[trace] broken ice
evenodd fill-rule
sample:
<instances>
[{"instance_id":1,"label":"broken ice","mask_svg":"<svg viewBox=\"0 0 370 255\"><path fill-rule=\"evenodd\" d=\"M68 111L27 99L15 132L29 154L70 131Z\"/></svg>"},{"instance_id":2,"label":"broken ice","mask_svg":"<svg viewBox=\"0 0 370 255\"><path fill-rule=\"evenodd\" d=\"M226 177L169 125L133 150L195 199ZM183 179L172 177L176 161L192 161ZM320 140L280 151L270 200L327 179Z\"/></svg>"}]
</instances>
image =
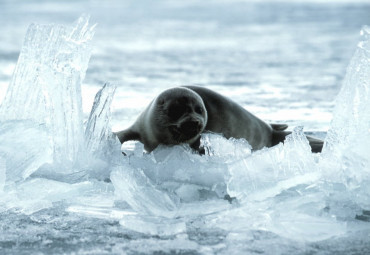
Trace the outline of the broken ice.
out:
<instances>
[{"instance_id":1,"label":"broken ice","mask_svg":"<svg viewBox=\"0 0 370 255\"><path fill-rule=\"evenodd\" d=\"M355 219L367 220L359 214L370 205L370 182L368 149L370 145L369 124L369 65L369 28L363 30L364 37L350 65L343 88L338 98L334 117L323 154L313 154L301 127L296 128L283 144L252 153L249 143L242 139L227 139L217 134L203 134L201 140L206 155L195 153L188 145L160 146L151 153L144 153L142 144L135 142L121 147L127 156L121 154L119 143L110 130L110 107L116 87L107 82L96 96L85 130L83 131L80 86L85 73L90 52L89 42L93 34L93 29L88 27L87 18L83 16L75 27L32 25L29 30L16 70L0 112L0 212L9 211L16 214L34 215L38 212L48 213L60 203L58 214L66 214L77 222L89 217L109 220L115 226L147 235L160 236L149 244L159 243L162 237L182 243L186 247L193 245L195 249L201 246L191 240L207 237L215 233L222 250L229 251L237 245L243 247L245 239L255 241L254 233L261 233L262 238L269 233L274 233L274 240L283 242L287 239L302 242L315 242L337 237L359 229ZM143 241L133 239L140 247ZM51 213L51 221L57 216ZM370 229L366 224L361 229Z\"/></svg>"},{"instance_id":2,"label":"broken ice","mask_svg":"<svg viewBox=\"0 0 370 255\"><path fill-rule=\"evenodd\" d=\"M186 225L184 221L177 219L170 219L161 217L145 216L130 216L120 221L121 225L126 228L134 231L151 235L168 236L175 235L181 233L186 233Z\"/></svg>"},{"instance_id":3,"label":"broken ice","mask_svg":"<svg viewBox=\"0 0 370 255\"><path fill-rule=\"evenodd\" d=\"M83 141L83 129L81 87L91 54L90 41L94 33L94 27L88 27L88 16L82 16L78 21L75 27L70 27L59 25L44 25L32 24L28 29L13 77L9 85L8 90L0 109L0 120L31 120L40 125L44 125L49 130L53 148L53 158L56 163L61 163L67 160L72 161L77 159L82 149Z\"/></svg>"},{"instance_id":4,"label":"broken ice","mask_svg":"<svg viewBox=\"0 0 370 255\"><path fill-rule=\"evenodd\" d=\"M325 171L328 181L340 183L346 187L346 189L354 194L353 199L365 208L369 208L370 202L369 192L370 176L370 159L369 155L370 141L370 70L370 28L365 26L361 32L362 38L350 63L340 92L337 98L330 129L328 132L323 151L323 159L320 165Z\"/></svg>"},{"instance_id":5,"label":"broken ice","mask_svg":"<svg viewBox=\"0 0 370 255\"><path fill-rule=\"evenodd\" d=\"M190 147L186 145L170 146L160 146L154 150L151 154L143 154L139 152L131 155L126 163L137 171L143 171L145 177L156 187L174 198L175 201L180 200L184 202L205 199L208 197L219 197L223 198L226 194L226 186L225 179L227 175L227 164L223 161L227 158L225 154L230 153L225 149L223 156L202 156L193 152ZM227 139L213 135L205 135L203 139L211 140L216 143L218 141L227 141ZM229 146L234 148L238 146L238 143L229 142ZM216 152L221 155L223 152ZM249 147L246 149L250 151Z\"/></svg>"},{"instance_id":6,"label":"broken ice","mask_svg":"<svg viewBox=\"0 0 370 255\"><path fill-rule=\"evenodd\" d=\"M6 172L6 163L5 159L0 156L0 193L3 192L4 184L5 186Z\"/></svg>"},{"instance_id":7,"label":"broken ice","mask_svg":"<svg viewBox=\"0 0 370 255\"><path fill-rule=\"evenodd\" d=\"M6 163L6 177L8 182L13 181L17 181L25 179L43 165L47 163L52 163L53 159L53 149L49 140L49 130L43 125L41 125L29 120L12 120L8 121L0 122L0 157L3 157Z\"/></svg>"},{"instance_id":8,"label":"broken ice","mask_svg":"<svg viewBox=\"0 0 370 255\"><path fill-rule=\"evenodd\" d=\"M92 109L86 126L85 133L85 138L87 150L93 154L111 153L111 147L115 145L116 140L111 130L110 119L111 115L110 108L116 88L117 87L107 82L103 87L96 95Z\"/></svg>"},{"instance_id":9,"label":"broken ice","mask_svg":"<svg viewBox=\"0 0 370 255\"><path fill-rule=\"evenodd\" d=\"M155 187L140 169L135 169L129 166L124 167L116 167L111 174L111 180L115 188L115 193L117 198L125 200L133 209L141 213L152 215L162 215L168 217L172 217L176 211L177 207L176 203L166 193L162 192Z\"/></svg>"},{"instance_id":10,"label":"broken ice","mask_svg":"<svg viewBox=\"0 0 370 255\"><path fill-rule=\"evenodd\" d=\"M346 153L348 149L354 148L354 145L361 145L369 142L370 110L367 103L370 101L370 72L369 68L370 62L370 28L365 26L361 32L363 39L359 44L353 57L347 69L347 73L344 80L343 85L337 98L330 129L328 133L324 150L324 153L328 154L329 152L336 156L341 156L341 153ZM363 142L357 141L355 140L361 138L366 140Z\"/></svg>"},{"instance_id":11,"label":"broken ice","mask_svg":"<svg viewBox=\"0 0 370 255\"><path fill-rule=\"evenodd\" d=\"M229 169L231 177L228 183L228 191L230 195L239 198L239 200L252 199L263 200L272 196L278 195L282 191L300 184L309 184L317 180L319 176L317 172L314 156L311 152L309 144L303 132L302 128L297 127L292 134L288 136L284 144L281 143L274 147L255 152L251 155L229 165Z\"/></svg>"},{"instance_id":12,"label":"broken ice","mask_svg":"<svg viewBox=\"0 0 370 255\"><path fill-rule=\"evenodd\" d=\"M250 155L251 149L250 145L244 140L227 139L219 135L213 134L203 134L201 141L208 154L203 156L196 153L187 145L170 146L160 146L149 154L143 154L143 146L139 142L131 144L128 147L124 145L127 156L121 163L122 167L118 167L113 170L111 175L111 179L115 187L115 192L118 198L126 200L136 211L146 214L172 217L178 215L179 205L183 206L183 203L188 203L210 199L222 199L227 195L226 188L226 180L229 178L227 161L232 162L238 160L238 156L232 159L232 154L246 157ZM210 213L205 208L201 211ZM219 208L212 208L217 211Z\"/></svg>"}]
</instances>

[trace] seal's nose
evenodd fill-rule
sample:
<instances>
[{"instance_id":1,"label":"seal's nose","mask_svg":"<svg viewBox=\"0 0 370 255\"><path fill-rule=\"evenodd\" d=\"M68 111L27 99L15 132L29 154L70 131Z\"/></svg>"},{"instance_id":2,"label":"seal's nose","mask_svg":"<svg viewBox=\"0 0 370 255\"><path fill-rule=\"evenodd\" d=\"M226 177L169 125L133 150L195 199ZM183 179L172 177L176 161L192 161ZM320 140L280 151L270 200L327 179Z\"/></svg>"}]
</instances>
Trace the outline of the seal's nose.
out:
<instances>
[{"instance_id":1,"label":"seal's nose","mask_svg":"<svg viewBox=\"0 0 370 255\"><path fill-rule=\"evenodd\" d=\"M196 121L188 121L184 123L183 123L181 127L186 130L196 130L198 126L199 123Z\"/></svg>"},{"instance_id":2,"label":"seal's nose","mask_svg":"<svg viewBox=\"0 0 370 255\"><path fill-rule=\"evenodd\" d=\"M191 120L192 121L188 121L182 124L180 128L181 131L186 134L191 134L198 133L201 129L201 123L199 121Z\"/></svg>"},{"instance_id":3,"label":"seal's nose","mask_svg":"<svg viewBox=\"0 0 370 255\"><path fill-rule=\"evenodd\" d=\"M199 132L198 131L200 130L200 126L201 126L199 122L200 121L192 120L190 121L188 121L182 124L180 129L185 133Z\"/></svg>"}]
</instances>

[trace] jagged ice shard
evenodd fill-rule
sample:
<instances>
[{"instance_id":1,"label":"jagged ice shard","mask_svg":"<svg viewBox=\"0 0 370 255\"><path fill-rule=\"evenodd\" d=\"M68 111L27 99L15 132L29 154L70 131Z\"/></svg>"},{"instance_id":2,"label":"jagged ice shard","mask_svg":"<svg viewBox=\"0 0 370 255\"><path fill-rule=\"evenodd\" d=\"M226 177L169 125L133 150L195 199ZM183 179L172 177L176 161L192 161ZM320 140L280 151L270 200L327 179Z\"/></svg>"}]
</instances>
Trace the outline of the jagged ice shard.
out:
<instances>
[{"instance_id":1,"label":"jagged ice shard","mask_svg":"<svg viewBox=\"0 0 370 255\"><path fill-rule=\"evenodd\" d=\"M88 62L91 54L90 41L94 33L94 27L88 28L88 16L82 16L74 27L68 27L60 25L31 25L28 30L23 48L6 96L0 110L0 191L5 191L0 199L0 211L13 210L26 214L32 214L40 210L52 207L54 202L64 200L73 201L73 198L94 192L94 187L101 183L85 182L93 163L96 169L103 166L94 161L87 165L96 154L104 152L106 148L106 143L113 144L115 140L110 131L110 106L114 93L115 87L108 84L97 95L91 115L85 139L82 118L81 91L81 83L86 71ZM76 172L70 173L71 169Z\"/></svg>"},{"instance_id":2,"label":"jagged ice shard","mask_svg":"<svg viewBox=\"0 0 370 255\"><path fill-rule=\"evenodd\" d=\"M250 200L264 200L277 195L282 191L301 184L309 184L317 180L320 176L317 172L317 167L307 139L306 138L301 127L297 127L292 134L288 136L284 144L281 143L274 147L255 152L251 156L243 158L229 165L229 169L231 177L228 183L228 191L231 196L237 197L241 201Z\"/></svg>"},{"instance_id":3,"label":"jagged ice shard","mask_svg":"<svg viewBox=\"0 0 370 255\"><path fill-rule=\"evenodd\" d=\"M48 129L43 125L39 125L30 120L11 120L0 122L0 157L2 156L6 162L6 178L7 182L18 181L25 179L29 176L41 166L47 163L51 164L53 161L53 150L49 135Z\"/></svg>"},{"instance_id":4,"label":"jagged ice shard","mask_svg":"<svg viewBox=\"0 0 370 255\"><path fill-rule=\"evenodd\" d=\"M4 184L5 186L6 174L6 163L5 159L3 159L0 155L0 193L3 192Z\"/></svg>"},{"instance_id":5,"label":"jagged ice shard","mask_svg":"<svg viewBox=\"0 0 370 255\"><path fill-rule=\"evenodd\" d=\"M90 41L94 34L94 26L88 27L88 16L81 16L74 27L59 25L46 25L32 24L28 29L18 62L0 110L0 120L32 120L38 125L44 125L49 130L53 151L53 157L54 163L64 163L75 160L83 149L83 126L81 88L81 83L84 78L91 54Z\"/></svg>"},{"instance_id":6,"label":"jagged ice shard","mask_svg":"<svg viewBox=\"0 0 370 255\"><path fill-rule=\"evenodd\" d=\"M111 174L111 179L115 189L116 198L126 201L134 210L143 214L171 217L175 214L177 207L173 200L166 193L162 192L155 187L145 175L142 170L130 167L126 165L125 167L118 167L114 168Z\"/></svg>"},{"instance_id":7,"label":"jagged ice shard","mask_svg":"<svg viewBox=\"0 0 370 255\"><path fill-rule=\"evenodd\" d=\"M370 28L365 26L361 31L362 39L359 43L355 53L347 69L347 73L344 80L341 90L337 98L330 129L327 136L324 151L325 155L329 153L340 157L355 145L360 145L365 143L369 144L368 138L370 137L370 108L368 104L370 100ZM358 139L363 140L363 142L355 141Z\"/></svg>"},{"instance_id":8,"label":"jagged ice shard","mask_svg":"<svg viewBox=\"0 0 370 255\"><path fill-rule=\"evenodd\" d=\"M330 180L344 185L346 190L350 192L351 200L359 204L363 209L370 209L370 151L370 89L370 27L364 27L361 31L362 40L358 44L356 51L347 69L347 72L340 92L337 98L330 129L326 138L323 153L322 167Z\"/></svg>"},{"instance_id":9,"label":"jagged ice shard","mask_svg":"<svg viewBox=\"0 0 370 255\"><path fill-rule=\"evenodd\" d=\"M111 153L112 146L120 144L112 132L110 123L111 113L110 108L114 95L116 88L116 86L110 83L106 83L103 87L96 95L92 109L86 126L85 133L85 138L87 150L93 154L99 153L97 154Z\"/></svg>"}]
</instances>

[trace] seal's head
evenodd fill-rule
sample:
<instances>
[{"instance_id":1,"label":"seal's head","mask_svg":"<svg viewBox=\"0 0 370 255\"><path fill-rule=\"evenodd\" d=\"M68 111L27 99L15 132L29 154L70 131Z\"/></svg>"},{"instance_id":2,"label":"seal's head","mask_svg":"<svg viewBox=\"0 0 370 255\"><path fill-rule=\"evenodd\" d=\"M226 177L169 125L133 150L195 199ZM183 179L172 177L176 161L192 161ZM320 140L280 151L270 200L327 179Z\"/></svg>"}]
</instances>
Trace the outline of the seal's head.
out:
<instances>
[{"instance_id":1,"label":"seal's head","mask_svg":"<svg viewBox=\"0 0 370 255\"><path fill-rule=\"evenodd\" d=\"M167 144L174 144L187 143L191 144L197 140L202 132L203 132L207 122L207 112L202 99L198 94L191 90L183 87L177 87L165 91L158 96L155 102L156 107L155 111L154 122L159 130L156 131L162 134L166 134L166 136L160 139Z\"/></svg>"}]
</instances>

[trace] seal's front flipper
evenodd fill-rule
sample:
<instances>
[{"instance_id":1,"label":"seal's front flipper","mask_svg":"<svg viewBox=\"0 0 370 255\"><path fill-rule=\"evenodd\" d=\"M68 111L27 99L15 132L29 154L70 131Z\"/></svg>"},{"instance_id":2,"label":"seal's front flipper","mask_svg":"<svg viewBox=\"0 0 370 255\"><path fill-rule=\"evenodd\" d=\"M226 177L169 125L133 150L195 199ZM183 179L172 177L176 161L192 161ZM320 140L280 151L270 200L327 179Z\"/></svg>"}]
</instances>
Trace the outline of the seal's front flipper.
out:
<instances>
[{"instance_id":1,"label":"seal's front flipper","mask_svg":"<svg viewBox=\"0 0 370 255\"><path fill-rule=\"evenodd\" d=\"M200 138L200 137L192 144L190 144L190 146L193 150L197 152L201 155L205 155L205 149L202 145L201 147Z\"/></svg>"},{"instance_id":2,"label":"seal's front flipper","mask_svg":"<svg viewBox=\"0 0 370 255\"><path fill-rule=\"evenodd\" d=\"M122 145L125 142L133 140L140 140L140 137L138 133L129 128L121 131L115 132L113 132L117 137L121 143ZM122 151L122 154L126 156L128 155L126 153Z\"/></svg>"},{"instance_id":3,"label":"seal's front flipper","mask_svg":"<svg viewBox=\"0 0 370 255\"><path fill-rule=\"evenodd\" d=\"M120 141L122 144L127 141L134 140L140 140L140 135L136 132L131 129L126 129L118 132L114 132L114 133Z\"/></svg>"}]
</instances>

